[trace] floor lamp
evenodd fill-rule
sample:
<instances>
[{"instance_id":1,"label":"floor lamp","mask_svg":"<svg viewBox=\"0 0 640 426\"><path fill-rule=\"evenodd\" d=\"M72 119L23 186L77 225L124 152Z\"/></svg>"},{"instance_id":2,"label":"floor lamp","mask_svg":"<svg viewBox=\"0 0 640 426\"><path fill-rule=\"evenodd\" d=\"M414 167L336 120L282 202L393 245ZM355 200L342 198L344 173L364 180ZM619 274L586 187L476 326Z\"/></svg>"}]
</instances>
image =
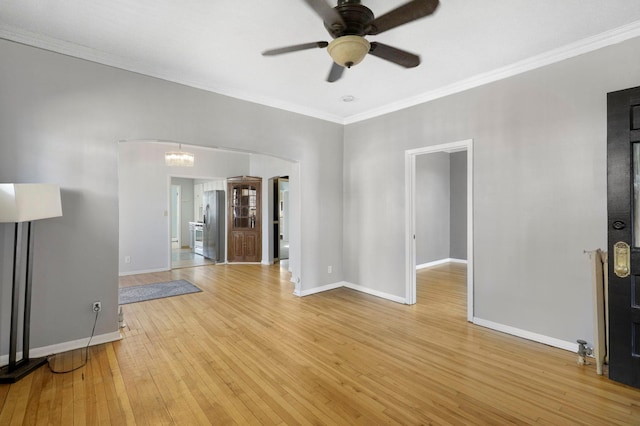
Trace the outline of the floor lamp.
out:
<instances>
[{"instance_id":1,"label":"floor lamp","mask_svg":"<svg viewBox=\"0 0 640 426\"><path fill-rule=\"evenodd\" d=\"M0 368L0 383L14 383L47 362L46 357L30 359L29 354L31 301L34 241L32 221L42 219L62 216L60 189L58 185L50 184L0 184L0 223L14 223L13 284L12 288L9 357L8 364ZM17 346L19 334L19 319L21 284L24 275L24 299L22 305L23 318L22 323L22 358L17 361ZM26 248L22 246L26 227ZM23 256L25 261L23 266Z\"/></svg>"}]
</instances>

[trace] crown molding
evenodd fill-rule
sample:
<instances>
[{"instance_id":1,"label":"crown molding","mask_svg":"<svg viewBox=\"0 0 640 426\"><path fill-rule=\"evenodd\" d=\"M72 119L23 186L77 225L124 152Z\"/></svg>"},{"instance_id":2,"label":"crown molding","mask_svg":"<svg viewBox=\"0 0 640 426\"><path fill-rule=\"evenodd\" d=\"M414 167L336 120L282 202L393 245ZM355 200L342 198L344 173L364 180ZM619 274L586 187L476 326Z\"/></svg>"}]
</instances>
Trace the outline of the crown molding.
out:
<instances>
[{"instance_id":1,"label":"crown molding","mask_svg":"<svg viewBox=\"0 0 640 426\"><path fill-rule=\"evenodd\" d=\"M0 38L10 41L84 60L152 77L171 82L253 103L340 124L344 124L344 118L340 116L297 104L273 98L257 96L237 89L219 86L215 86L198 81L182 79L138 61L107 53L81 45L52 38L44 35L5 25L0 25Z\"/></svg>"},{"instance_id":2,"label":"crown molding","mask_svg":"<svg viewBox=\"0 0 640 426\"><path fill-rule=\"evenodd\" d=\"M145 75L234 98L319 119L344 125L351 124L391 113L513 76L587 53L640 36L640 20L624 26L601 33L527 59L430 91L396 102L345 117L273 98L257 96L229 87L214 86L197 81L183 80L135 60L127 59L96 50L89 47L51 38L43 35L4 25L0 27L0 38L58 53L68 56L101 64Z\"/></svg>"},{"instance_id":3,"label":"crown molding","mask_svg":"<svg viewBox=\"0 0 640 426\"><path fill-rule=\"evenodd\" d=\"M636 21L630 24L611 30L602 33L529 58L522 61L465 79L452 84L374 109L346 117L343 122L345 125L354 123L394 112L451 95L520 74L590 52L640 36L640 21Z\"/></svg>"}]
</instances>

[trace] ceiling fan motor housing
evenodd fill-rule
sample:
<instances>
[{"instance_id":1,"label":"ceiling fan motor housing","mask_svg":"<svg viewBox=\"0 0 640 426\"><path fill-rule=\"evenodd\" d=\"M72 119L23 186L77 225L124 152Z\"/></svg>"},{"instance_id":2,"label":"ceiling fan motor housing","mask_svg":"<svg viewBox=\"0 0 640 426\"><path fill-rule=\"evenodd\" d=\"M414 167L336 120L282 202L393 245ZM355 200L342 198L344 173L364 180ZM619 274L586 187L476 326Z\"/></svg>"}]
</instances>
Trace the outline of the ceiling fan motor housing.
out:
<instances>
[{"instance_id":1,"label":"ceiling fan motor housing","mask_svg":"<svg viewBox=\"0 0 640 426\"><path fill-rule=\"evenodd\" d=\"M371 10L361 4L360 0L339 0L338 5L334 8L341 16L346 26L345 28L339 28L335 26L335 23L327 22L324 23L325 27L332 37L335 38L347 35L354 35L363 36L368 33L369 27L369 23L374 20L375 16Z\"/></svg>"}]
</instances>

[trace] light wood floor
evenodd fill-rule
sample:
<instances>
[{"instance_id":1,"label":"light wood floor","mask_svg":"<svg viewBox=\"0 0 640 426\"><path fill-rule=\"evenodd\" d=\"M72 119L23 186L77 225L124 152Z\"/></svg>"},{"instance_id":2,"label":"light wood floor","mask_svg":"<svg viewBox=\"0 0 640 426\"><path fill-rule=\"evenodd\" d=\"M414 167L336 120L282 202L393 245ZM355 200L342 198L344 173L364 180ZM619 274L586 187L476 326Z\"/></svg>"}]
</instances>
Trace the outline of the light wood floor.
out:
<instances>
[{"instance_id":1,"label":"light wood floor","mask_svg":"<svg viewBox=\"0 0 640 426\"><path fill-rule=\"evenodd\" d=\"M189 267L208 265L212 265L216 263L215 262L201 255L193 253L191 249L187 248L172 248L171 261L171 268L174 269Z\"/></svg>"},{"instance_id":2,"label":"light wood floor","mask_svg":"<svg viewBox=\"0 0 640 426\"><path fill-rule=\"evenodd\" d=\"M640 392L596 375L594 366L577 366L575 354L477 327L465 321L465 268L458 265L446 265L418 272L418 305L401 305L347 289L339 289L303 298L294 297L288 275L276 266L246 265L217 265L122 278L121 286L184 278L199 286L204 292L124 306L126 326L123 341L91 347L89 365L68 375L52 375L45 366L14 385L0 385L0 424L138 424L142 425L239 424L481 424L623 425L640 424ZM70 365L79 352L75 351L65 362Z\"/></svg>"}]
</instances>

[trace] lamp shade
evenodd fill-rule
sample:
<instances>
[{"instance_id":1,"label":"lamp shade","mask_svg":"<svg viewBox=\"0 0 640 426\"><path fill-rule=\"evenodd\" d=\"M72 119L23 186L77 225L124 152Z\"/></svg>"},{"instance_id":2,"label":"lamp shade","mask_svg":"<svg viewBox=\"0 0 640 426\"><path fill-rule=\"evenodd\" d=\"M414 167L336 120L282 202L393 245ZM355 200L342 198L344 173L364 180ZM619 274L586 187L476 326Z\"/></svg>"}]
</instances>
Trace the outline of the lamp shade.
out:
<instances>
[{"instance_id":1,"label":"lamp shade","mask_svg":"<svg viewBox=\"0 0 640 426\"><path fill-rule=\"evenodd\" d=\"M60 189L58 185L54 184L0 184L0 223L15 223L62 216Z\"/></svg>"}]
</instances>

